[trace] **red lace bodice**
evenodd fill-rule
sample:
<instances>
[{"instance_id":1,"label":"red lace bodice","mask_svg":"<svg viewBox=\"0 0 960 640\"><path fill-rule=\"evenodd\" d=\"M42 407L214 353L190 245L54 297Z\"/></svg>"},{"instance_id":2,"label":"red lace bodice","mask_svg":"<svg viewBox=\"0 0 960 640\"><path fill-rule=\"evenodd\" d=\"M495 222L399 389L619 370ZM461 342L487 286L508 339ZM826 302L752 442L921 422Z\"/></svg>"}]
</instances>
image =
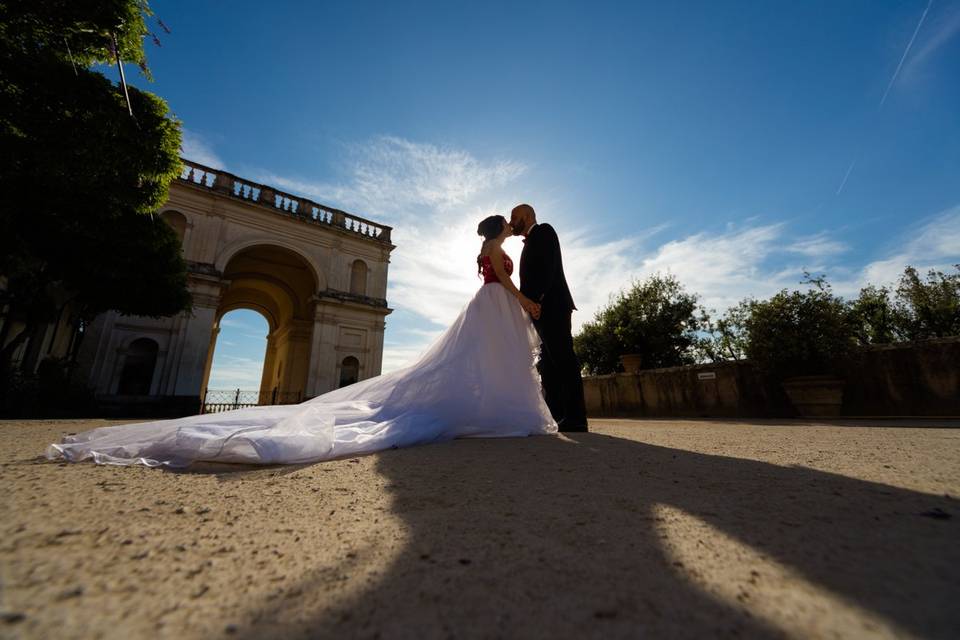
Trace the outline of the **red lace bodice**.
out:
<instances>
[{"instance_id":1,"label":"red lace bodice","mask_svg":"<svg viewBox=\"0 0 960 640\"><path fill-rule=\"evenodd\" d=\"M481 268L484 279L484 284L495 283L500 282L493 267L490 256L482 256L481 261ZM504 268L508 276L513 274L513 263L509 256L504 253Z\"/></svg>"}]
</instances>

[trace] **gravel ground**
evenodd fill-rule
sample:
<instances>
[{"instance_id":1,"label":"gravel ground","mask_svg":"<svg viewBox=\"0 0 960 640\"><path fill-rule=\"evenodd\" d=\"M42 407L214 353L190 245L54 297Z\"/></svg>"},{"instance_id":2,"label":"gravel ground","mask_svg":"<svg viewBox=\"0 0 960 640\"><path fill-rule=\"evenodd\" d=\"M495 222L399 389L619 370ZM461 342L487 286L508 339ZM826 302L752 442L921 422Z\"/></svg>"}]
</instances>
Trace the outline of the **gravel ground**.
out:
<instances>
[{"instance_id":1,"label":"gravel ground","mask_svg":"<svg viewBox=\"0 0 960 640\"><path fill-rule=\"evenodd\" d=\"M811 423L792 421L671 421L593 420L591 434L502 440L464 440L315 465L257 468L210 464L184 472L39 461L44 446L66 433L109 424L104 421L0 422L0 636L18 638L165 637L176 638L337 637L385 638L850 637L959 637L960 625L960 423L951 421Z\"/></svg>"}]
</instances>

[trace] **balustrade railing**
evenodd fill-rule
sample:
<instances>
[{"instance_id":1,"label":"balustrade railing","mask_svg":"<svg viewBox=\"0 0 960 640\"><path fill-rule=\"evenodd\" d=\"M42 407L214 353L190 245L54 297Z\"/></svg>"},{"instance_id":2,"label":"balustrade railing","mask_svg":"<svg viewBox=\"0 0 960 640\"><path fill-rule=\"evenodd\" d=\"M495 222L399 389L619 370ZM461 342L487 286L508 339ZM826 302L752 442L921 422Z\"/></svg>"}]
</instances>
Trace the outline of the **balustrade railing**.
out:
<instances>
[{"instance_id":1,"label":"balustrade railing","mask_svg":"<svg viewBox=\"0 0 960 640\"><path fill-rule=\"evenodd\" d=\"M302 394L298 392L281 392L276 389L269 391L262 391L235 389L226 390L206 389L201 408L201 413L215 413L254 406L269 405L296 404L303 400Z\"/></svg>"},{"instance_id":2,"label":"balustrade railing","mask_svg":"<svg viewBox=\"0 0 960 640\"><path fill-rule=\"evenodd\" d=\"M260 184L249 181L224 171L217 170L182 158L184 169L179 177L180 181L227 195L242 200L255 203L273 210L279 214L293 217L315 223L328 225L355 234L386 243L390 242L391 228L333 208Z\"/></svg>"},{"instance_id":3,"label":"balustrade railing","mask_svg":"<svg viewBox=\"0 0 960 640\"><path fill-rule=\"evenodd\" d=\"M198 165L193 165L185 163L180 179L189 182L212 188L215 182L217 175L210 170Z\"/></svg>"}]
</instances>

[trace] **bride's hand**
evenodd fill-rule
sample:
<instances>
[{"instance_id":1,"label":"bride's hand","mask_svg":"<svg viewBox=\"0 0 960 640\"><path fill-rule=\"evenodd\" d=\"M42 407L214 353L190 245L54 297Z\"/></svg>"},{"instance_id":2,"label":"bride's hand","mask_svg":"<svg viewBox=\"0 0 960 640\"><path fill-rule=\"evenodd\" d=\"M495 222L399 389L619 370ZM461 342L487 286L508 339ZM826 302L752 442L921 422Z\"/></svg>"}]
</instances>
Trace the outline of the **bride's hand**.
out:
<instances>
[{"instance_id":1,"label":"bride's hand","mask_svg":"<svg viewBox=\"0 0 960 640\"><path fill-rule=\"evenodd\" d=\"M535 319L539 318L541 309L540 305L534 302L525 296L520 295L520 300L521 306Z\"/></svg>"}]
</instances>

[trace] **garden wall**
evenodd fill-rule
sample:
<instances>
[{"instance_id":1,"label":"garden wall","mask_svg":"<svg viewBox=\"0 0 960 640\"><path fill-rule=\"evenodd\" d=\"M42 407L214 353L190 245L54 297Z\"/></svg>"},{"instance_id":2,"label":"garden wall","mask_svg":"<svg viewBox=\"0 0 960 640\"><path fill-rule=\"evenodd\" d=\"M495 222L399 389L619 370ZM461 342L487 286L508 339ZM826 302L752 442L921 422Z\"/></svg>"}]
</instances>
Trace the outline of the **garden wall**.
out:
<instances>
[{"instance_id":1,"label":"garden wall","mask_svg":"<svg viewBox=\"0 0 960 640\"><path fill-rule=\"evenodd\" d=\"M796 415L794 409L779 386L766 383L750 362L732 362L642 371L636 374L614 374L584 378L585 397L588 414L593 417L784 417ZM960 336L912 343L872 346L861 351L844 369L845 386L842 416L960 416Z\"/></svg>"}]
</instances>

